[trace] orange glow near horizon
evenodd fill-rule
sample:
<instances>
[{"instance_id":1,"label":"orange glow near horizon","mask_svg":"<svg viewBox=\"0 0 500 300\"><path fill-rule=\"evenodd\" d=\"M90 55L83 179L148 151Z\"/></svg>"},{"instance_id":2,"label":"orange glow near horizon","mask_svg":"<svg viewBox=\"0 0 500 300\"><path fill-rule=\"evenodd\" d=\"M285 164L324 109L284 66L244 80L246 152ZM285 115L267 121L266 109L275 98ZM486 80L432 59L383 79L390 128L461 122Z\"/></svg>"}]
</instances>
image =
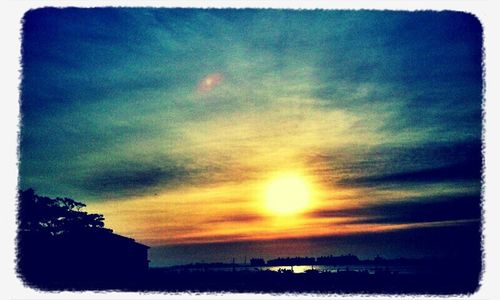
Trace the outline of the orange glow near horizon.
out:
<instances>
[{"instance_id":1,"label":"orange glow near horizon","mask_svg":"<svg viewBox=\"0 0 500 300\"><path fill-rule=\"evenodd\" d=\"M276 172L258 179L216 184L212 183L201 186L193 186L166 190L155 196L138 197L124 200L114 200L88 204L89 211L103 213L106 219L106 226L113 229L116 233L132 237L139 241L152 246L160 245L193 244L295 238L305 238L395 230L420 226L430 226L434 224L378 224L364 223L362 217L354 216L324 216L314 213L332 210L354 209L363 205L362 194L369 191L327 186L302 172ZM382 196L386 199L397 198L402 192ZM298 203L289 203L281 197L293 198Z\"/></svg>"}]
</instances>

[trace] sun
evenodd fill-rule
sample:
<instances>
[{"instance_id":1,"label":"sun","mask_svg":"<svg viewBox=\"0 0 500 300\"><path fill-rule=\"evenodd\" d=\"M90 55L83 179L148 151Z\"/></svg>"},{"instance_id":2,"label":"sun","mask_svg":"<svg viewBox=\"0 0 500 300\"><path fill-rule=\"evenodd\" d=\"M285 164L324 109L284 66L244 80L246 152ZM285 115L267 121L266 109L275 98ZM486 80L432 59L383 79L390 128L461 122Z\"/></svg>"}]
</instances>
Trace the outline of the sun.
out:
<instances>
[{"instance_id":1,"label":"sun","mask_svg":"<svg viewBox=\"0 0 500 300\"><path fill-rule=\"evenodd\" d=\"M264 199L265 199L265 208L271 213L279 216L295 214L302 212L307 208L310 202L310 189L305 179L299 175L295 174L284 174L272 179L266 187Z\"/></svg>"}]
</instances>

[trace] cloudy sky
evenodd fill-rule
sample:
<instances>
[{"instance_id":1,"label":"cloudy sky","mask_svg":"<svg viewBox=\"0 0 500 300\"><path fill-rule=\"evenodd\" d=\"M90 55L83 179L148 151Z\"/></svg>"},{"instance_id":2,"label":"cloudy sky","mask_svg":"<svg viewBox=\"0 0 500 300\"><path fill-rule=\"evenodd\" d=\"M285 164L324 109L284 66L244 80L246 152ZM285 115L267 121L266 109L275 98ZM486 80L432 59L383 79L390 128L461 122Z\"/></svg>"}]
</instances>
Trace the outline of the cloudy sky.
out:
<instances>
[{"instance_id":1,"label":"cloudy sky","mask_svg":"<svg viewBox=\"0 0 500 300\"><path fill-rule=\"evenodd\" d=\"M338 11L137 9L49 9L32 10L26 14L23 24L20 159L20 189L33 188L41 195L70 197L87 204L87 211L104 213L107 227L153 247L149 253L153 265L205 260L226 261L233 257L344 254L402 256L448 255L462 251L476 251L479 247L481 183L482 28L472 15L454 12ZM269 209L269 188L288 175L307 187L307 205L289 214Z\"/></svg>"}]
</instances>

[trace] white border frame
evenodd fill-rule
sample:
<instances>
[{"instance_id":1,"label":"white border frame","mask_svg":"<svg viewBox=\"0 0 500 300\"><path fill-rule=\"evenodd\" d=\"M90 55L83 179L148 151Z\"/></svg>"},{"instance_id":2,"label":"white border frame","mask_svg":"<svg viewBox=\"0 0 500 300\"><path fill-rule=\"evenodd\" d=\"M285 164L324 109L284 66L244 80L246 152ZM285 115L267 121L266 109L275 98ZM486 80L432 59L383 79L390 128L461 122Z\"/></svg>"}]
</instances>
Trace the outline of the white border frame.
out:
<instances>
[{"instance_id":1,"label":"white border frame","mask_svg":"<svg viewBox=\"0 0 500 300\"><path fill-rule=\"evenodd\" d=\"M40 292L24 287L15 272L16 197L17 183L17 146L19 118L18 91L21 73L20 58L21 21L24 14L29 9L48 6L63 7L96 7L111 6L134 7L187 7L210 8L265 8L320 9L340 9L415 10L449 10L470 12L477 16L483 25L484 37L485 90L484 95L484 134L483 139L485 147L484 200L483 230L485 255L483 276L480 290L467 299L493 299L499 294L498 281L500 277L498 253L500 253L499 244L499 234L495 232L495 228L499 228L499 218L495 214L500 213L498 204L499 186L495 182L498 177L498 160L496 154L500 153L500 142L495 131L500 129L499 106L499 56L500 52L498 38L494 36L500 31L498 12L495 8L495 0L478 0L474 1L460 0L428 0L344 1L271 1L260 0L252 1L190 1L166 1L136 0L114 1L74 1L8 0L2 3L0 11L1 33L2 41L1 45L2 99L0 100L1 142L0 168L1 172L0 209L1 246L0 255L0 293L8 299L173 299L221 299L297 299L301 298L328 299L345 299L354 297L347 295L309 295L293 294L280 296L267 294L206 294L202 297L194 294L136 293L112 292L84 292L76 293L68 292L54 293ZM428 296L390 296L406 299L429 299ZM389 296L360 296L365 299L381 299ZM462 299L465 297L442 297L446 299Z\"/></svg>"}]
</instances>

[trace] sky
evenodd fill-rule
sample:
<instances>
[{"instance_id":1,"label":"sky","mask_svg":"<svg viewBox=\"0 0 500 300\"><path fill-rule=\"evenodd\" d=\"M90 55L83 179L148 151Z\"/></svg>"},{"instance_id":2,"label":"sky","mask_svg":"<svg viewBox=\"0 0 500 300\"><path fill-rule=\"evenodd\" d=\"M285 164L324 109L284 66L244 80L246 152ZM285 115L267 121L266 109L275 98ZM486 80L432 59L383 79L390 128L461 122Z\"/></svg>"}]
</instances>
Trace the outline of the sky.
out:
<instances>
[{"instance_id":1,"label":"sky","mask_svg":"<svg viewBox=\"0 0 500 300\"><path fill-rule=\"evenodd\" d=\"M149 246L152 266L199 261L229 261L234 257L313 256L352 253L366 258L379 254L391 257L447 256L476 254L480 246L482 145L482 27L473 15L457 12L417 12L310 10L210 10L117 8L65 9L44 8L26 12L23 24L19 188L34 188L39 195L69 197L86 204L88 211L105 214L106 226Z\"/></svg>"}]
</instances>

